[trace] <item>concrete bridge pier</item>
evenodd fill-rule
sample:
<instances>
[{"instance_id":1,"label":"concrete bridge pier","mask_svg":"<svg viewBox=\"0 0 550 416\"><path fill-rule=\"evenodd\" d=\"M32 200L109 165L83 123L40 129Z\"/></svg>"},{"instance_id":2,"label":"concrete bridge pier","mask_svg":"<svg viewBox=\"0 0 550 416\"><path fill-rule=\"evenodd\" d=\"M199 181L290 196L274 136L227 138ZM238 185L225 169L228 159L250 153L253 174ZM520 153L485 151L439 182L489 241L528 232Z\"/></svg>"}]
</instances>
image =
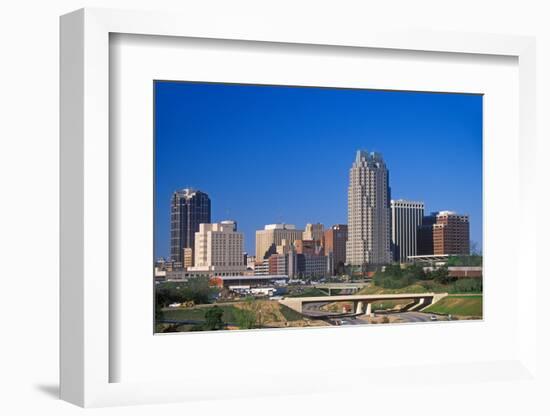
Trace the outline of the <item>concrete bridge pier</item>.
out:
<instances>
[{"instance_id":1,"label":"concrete bridge pier","mask_svg":"<svg viewBox=\"0 0 550 416\"><path fill-rule=\"evenodd\" d=\"M426 306L425 303L426 302L426 298L420 298L417 304L412 307L411 309L414 311L418 311L422 309Z\"/></svg>"},{"instance_id":2,"label":"concrete bridge pier","mask_svg":"<svg viewBox=\"0 0 550 416\"><path fill-rule=\"evenodd\" d=\"M372 311L372 305L369 301L366 306L365 315L370 317L373 316Z\"/></svg>"},{"instance_id":3,"label":"concrete bridge pier","mask_svg":"<svg viewBox=\"0 0 550 416\"><path fill-rule=\"evenodd\" d=\"M359 301L354 304L355 313L359 315L359 314L363 314L367 316L372 316L372 302Z\"/></svg>"}]
</instances>

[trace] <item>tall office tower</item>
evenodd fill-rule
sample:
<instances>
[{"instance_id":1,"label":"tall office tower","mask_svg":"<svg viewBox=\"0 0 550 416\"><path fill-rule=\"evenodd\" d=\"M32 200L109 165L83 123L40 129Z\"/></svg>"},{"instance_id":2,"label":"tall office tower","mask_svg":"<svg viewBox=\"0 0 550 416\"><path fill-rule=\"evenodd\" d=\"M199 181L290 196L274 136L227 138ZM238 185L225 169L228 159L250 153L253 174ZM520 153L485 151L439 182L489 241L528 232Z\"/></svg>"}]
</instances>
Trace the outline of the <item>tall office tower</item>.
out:
<instances>
[{"instance_id":1,"label":"tall office tower","mask_svg":"<svg viewBox=\"0 0 550 416\"><path fill-rule=\"evenodd\" d=\"M424 214L424 203L404 200L391 200L391 240L392 244L393 260L397 262L404 263L409 261L408 256L417 256L417 234L418 228L422 225L422 221Z\"/></svg>"},{"instance_id":2,"label":"tall office tower","mask_svg":"<svg viewBox=\"0 0 550 416\"><path fill-rule=\"evenodd\" d=\"M348 226L344 224L336 224L324 232L324 251L326 256L332 254L332 273L337 272L339 273L344 271L344 267L346 260L346 244L348 237Z\"/></svg>"},{"instance_id":3,"label":"tall office tower","mask_svg":"<svg viewBox=\"0 0 550 416\"><path fill-rule=\"evenodd\" d=\"M460 215L451 211L440 211L423 218L423 224L419 231L418 239L419 249L418 255L468 255L470 251L469 234L469 219L468 215Z\"/></svg>"},{"instance_id":4,"label":"tall office tower","mask_svg":"<svg viewBox=\"0 0 550 416\"><path fill-rule=\"evenodd\" d=\"M217 276L241 274L246 270L243 254L244 238L243 234L236 231L236 223L232 221L223 221L220 223L200 223L199 230L195 235L194 266L189 268L190 271L207 272Z\"/></svg>"},{"instance_id":5,"label":"tall office tower","mask_svg":"<svg viewBox=\"0 0 550 416\"><path fill-rule=\"evenodd\" d=\"M346 244L346 263L355 266L361 266L363 270L376 266L391 263L390 234L390 200L389 173L381 155L377 153L368 153L359 149L350 171L348 193L348 240Z\"/></svg>"},{"instance_id":6,"label":"tall office tower","mask_svg":"<svg viewBox=\"0 0 550 416\"><path fill-rule=\"evenodd\" d=\"M264 227L264 230L256 230L256 261L261 262L263 258L267 258L272 254L277 254L277 246L282 245L283 240L286 240L286 244L292 244L294 241L302 238L303 230L296 229L294 225L288 224L269 224Z\"/></svg>"},{"instance_id":7,"label":"tall office tower","mask_svg":"<svg viewBox=\"0 0 550 416\"><path fill-rule=\"evenodd\" d=\"M324 228L323 224L318 223L314 224L307 223L301 239L304 240L322 241L323 236L324 232Z\"/></svg>"},{"instance_id":8,"label":"tall office tower","mask_svg":"<svg viewBox=\"0 0 550 416\"><path fill-rule=\"evenodd\" d=\"M171 200L171 239L170 243L171 247L171 260L177 262L183 262L184 250L186 248L194 249L195 233L199 231L199 224L204 223L210 223L211 219L211 201L207 194L198 190L187 188L173 193Z\"/></svg>"}]
</instances>

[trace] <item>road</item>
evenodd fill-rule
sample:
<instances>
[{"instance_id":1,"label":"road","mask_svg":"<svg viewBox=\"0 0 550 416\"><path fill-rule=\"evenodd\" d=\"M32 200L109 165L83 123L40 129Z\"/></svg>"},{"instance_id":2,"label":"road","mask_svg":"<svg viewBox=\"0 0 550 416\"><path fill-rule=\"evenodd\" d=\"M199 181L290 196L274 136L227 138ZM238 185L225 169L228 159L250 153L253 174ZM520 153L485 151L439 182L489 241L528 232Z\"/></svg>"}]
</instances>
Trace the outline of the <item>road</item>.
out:
<instances>
[{"instance_id":1,"label":"road","mask_svg":"<svg viewBox=\"0 0 550 416\"><path fill-rule=\"evenodd\" d=\"M339 316L342 314L332 312L322 311L320 308L328 303L328 302L317 302L304 305L304 315L315 319L316 318L324 317L325 321L333 325L363 325L368 324L367 320L362 317ZM438 320L442 320L442 318L432 314L420 312L378 312L377 315L386 315L398 318L405 323L428 322L432 322L431 316L436 316Z\"/></svg>"},{"instance_id":2,"label":"road","mask_svg":"<svg viewBox=\"0 0 550 416\"><path fill-rule=\"evenodd\" d=\"M307 303L303 305L303 309L304 315L313 318L313 319L323 317L326 319L322 319L332 325L363 325L368 324L367 320L363 317L347 316L339 316L341 313L330 312L321 310L321 307L329 303L330 297L327 297L327 302L321 302ZM383 314L398 318L405 323L428 322L432 322L431 316L436 316L438 320L443 320L444 318L428 313L409 311L411 312L381 312L375 313L379 316ZM342 289L340 294L345 295L354 293L352 289Z\"/></svg>"},{"instance_id":3,"label":"road","mask_svg":"<svg viewBox=\"0 0 550 416\"><path fill-rule=\"evenodd\" d=\"M317 302L313 303L305 304L303 308L303 313L305 316L314 317L332 315L338 315L338 313L331 312L327 311L322 311L320 308L325 305L331 302L328 301L326 302Z\"/></svg>"},{"instance_id":4,"label":"road","mask_svg":"<svg viewBox=\"0 0 550 416\"><path fill-rule=\"evenodd\" d=\"M420 312L403 312L401 313L391 313L391 316L399 318L405 322L430 322L431 320L431 316L437 316L432 314Z\"/></svg>"}]
</instances>

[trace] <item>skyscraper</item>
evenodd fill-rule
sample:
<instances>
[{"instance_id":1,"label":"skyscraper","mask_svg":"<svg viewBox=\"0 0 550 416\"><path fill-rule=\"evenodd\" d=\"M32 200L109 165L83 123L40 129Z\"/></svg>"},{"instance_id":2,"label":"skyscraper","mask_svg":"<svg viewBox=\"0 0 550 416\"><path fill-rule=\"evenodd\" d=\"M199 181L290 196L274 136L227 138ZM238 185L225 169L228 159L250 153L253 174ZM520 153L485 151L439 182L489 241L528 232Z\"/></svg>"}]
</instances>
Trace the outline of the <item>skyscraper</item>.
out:
<instances>
[{"instance_id":1,"label":"skyscraper","mask_svg":"<svg viewBox=\"0 0 550 416\"><path fill-rule=\"evenodd\" d=\"M346 244L346 263L355 266L360 266L364 269L380 265L391 263L390 234L390 202L389 173L381 154L358 150L350 171L348 194L348 240Z\"/></svg>"},{"instance_id":2,"label":"skyscraper","mask_svg":"<svg viewBox=\"0 0 550 416\"><path fill-rule=\"evenodd\" d=\"M422 223L424 212L424 203L405 200L391 200L391 237L393 257L394 261L402 263L408 262L408 256L417 256L417 232Z\"/></svg>"},{"instance_id":3,"label":"skyscraper","mask_svg":"<svg viewBox=\"0 0 550 416\"><path fill-rule=\"evenodd\" d=\"M173 193L171 200L171 251L170 255L172 261L179 262L183 262L184 248L194 249L195 233L199 231L199 224L204 223L210 223L211 219L211 201L207 194L196 189L186 188Z\"/></svg>"}]
</instances>

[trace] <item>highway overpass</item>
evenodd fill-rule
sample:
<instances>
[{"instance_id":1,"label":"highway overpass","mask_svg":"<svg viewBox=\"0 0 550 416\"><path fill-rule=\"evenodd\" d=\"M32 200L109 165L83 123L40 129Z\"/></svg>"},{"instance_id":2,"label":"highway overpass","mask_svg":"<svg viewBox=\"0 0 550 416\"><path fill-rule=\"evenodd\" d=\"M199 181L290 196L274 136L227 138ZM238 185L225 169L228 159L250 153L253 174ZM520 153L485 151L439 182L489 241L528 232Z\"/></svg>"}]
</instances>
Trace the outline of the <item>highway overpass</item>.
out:
<instances>
[{"instance_id":1,"label":"highway overpass","mask_svg":"<svg viewBox=\"0 0 550 416\"><path fill-rule=\"evenodd\" d=\"M384 294L362 295L347 295L325 296L286 298L279 300L280 303L300 313L304 312L304 305L311 303L322 303L345 302L353 304L353 309L356 314L364 314L370 316L372 315L372 304L378 302L389 300L413 300L414 302L406 308L406 310L415 311L421 310L433 303L437 302L444 297L448 295L447 293L416 293L412 294Z\"/></svg>"},{"instance_id":2,"label":"highway overpass","mask_svg":"<svg viewBox=\"0 0 550 416\"><path fill-rule=\"evenodd\" d=\"M365 287L369 286L370 283L366 282L358 282L354 283L348 282L350 283L324 283L314 284L313 287L327 292L330 297L332 290L346 290L356 292Z\"/></svg>"}]
</instances>

